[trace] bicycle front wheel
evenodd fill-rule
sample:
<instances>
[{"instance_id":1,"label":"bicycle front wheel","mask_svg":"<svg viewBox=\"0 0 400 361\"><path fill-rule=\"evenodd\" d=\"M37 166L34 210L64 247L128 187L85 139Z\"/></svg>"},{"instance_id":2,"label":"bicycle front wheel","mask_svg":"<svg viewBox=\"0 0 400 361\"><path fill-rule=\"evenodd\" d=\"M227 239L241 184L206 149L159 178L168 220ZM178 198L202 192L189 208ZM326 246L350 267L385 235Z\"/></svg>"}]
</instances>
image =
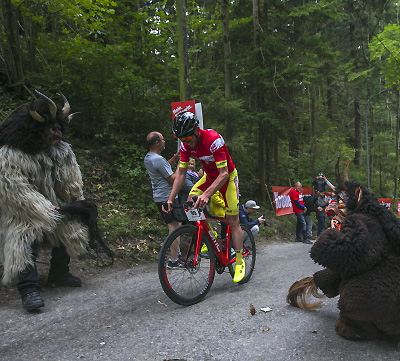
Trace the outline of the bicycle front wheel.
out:
<instances>
[{"instance_id":1,"label":"bicycle front wheel","mask_svg":"<svg viewBox=\"0 0 400 361\"><path fill-rule=\"evenodd\" d=\"M245 263L245 275L243 279L237 283L242 284L247 283L250 279L254 270L256 258L256 249L254 237L252 233L249 228L243 225L240 225L242 229L243 233L243 259ZM229 264L228 267L232 277L234 276L234 272L235 268L232 264Z\"/></svg>"},{"instance_id":2,"label":"bicycle front wheel","mask_svg":"<svg viewBox=\"0 0 400 361\"><path fill-rule=\"evenodd\" d=\"M204 236L202 237L208 249L208 254L206 257L198 255L197 261L195 255L195 250L197 242L197 234L198 228L193 225L183 225L175 230L165 239L160 252L158 262L158 270L160 282L164 291L169 298L176 303L187 306L197 303L205 297L211 287L214 279L216 263L215 256L208 238Z\"/></svg>"}]
</instances>

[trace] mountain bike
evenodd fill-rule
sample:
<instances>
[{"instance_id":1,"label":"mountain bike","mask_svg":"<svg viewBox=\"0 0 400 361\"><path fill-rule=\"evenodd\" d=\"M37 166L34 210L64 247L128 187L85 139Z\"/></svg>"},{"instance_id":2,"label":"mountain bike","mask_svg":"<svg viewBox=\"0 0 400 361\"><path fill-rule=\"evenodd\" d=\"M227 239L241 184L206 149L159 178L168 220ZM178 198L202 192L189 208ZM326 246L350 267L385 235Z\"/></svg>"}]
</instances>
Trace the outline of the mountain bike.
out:
<instances>
[{"instance_id":1,"label":"mountain bike","mask_svg":"<svg viewBox=\"0 0 400 361\"><path fill-rule=\"evenodd\" d=\"M224 274L226 267L233 279L236 259L231 249L232 236L229 224L227 224L226 237L222 239L216 238L216 233L208 223L207 218L215 219L221 222L227 222L226 218L213 217L205 208L204 210L193 208L193 204L189 202L183 206L187 217L191 224L182 225L167 236L160 251L158 262L158 271L160 282L165 293L171 300L178 304L188 306L199 302L206 296L214 281L215 271L219 274ZM243 284L249 281L254 269L256 258L256 248L254 238L250 230L246 226L241 225L244 234L243 259L246 264L244 278L238 283ZM173 263L171 259L178 259ZM203 252L205 246L207 251Z\"/></svg>"}]
</instances>

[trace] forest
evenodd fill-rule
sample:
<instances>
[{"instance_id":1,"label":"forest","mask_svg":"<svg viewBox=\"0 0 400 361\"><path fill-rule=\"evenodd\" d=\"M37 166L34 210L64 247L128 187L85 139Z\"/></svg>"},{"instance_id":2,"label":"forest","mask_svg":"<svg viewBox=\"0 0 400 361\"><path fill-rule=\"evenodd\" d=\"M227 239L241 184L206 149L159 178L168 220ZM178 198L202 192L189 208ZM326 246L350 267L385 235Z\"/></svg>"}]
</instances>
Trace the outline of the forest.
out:
<instances>
[{"instance_id":1,"label":"forest","mask_svg":"<svg viewBox=\"0 0 400 361\"><path fill-rule=\"evenodd\" d=\"M185 0L174 2L170 0L0 0L0 122L10 116L14 110L36 99L35 88L61 103L60 91L67 97L74 112L80 112L71 123L67 139L74 148L86 182L86 192L99 203L102 223L110 238L127 239L133 234L154 237L155 223L161 223L152 199L151 186L142 161L148 149L144 138L152 130L161 131L167 142L163 155L167 158L176 153L177 143L171 132L171 102L191 99L201 103L205 127L215 129L223 135L239 173L241 197L255 199L271 210L271 185L289 186L300 180L307 187L320 171L334 183L334 163L340 156L342 164L350 158L349 177L369 186L377 197L399 198L399 118L400 46L399 3L395 0ZM145 241L138 241L135 248L146 247Z\"/></svg>"}]
</instances>

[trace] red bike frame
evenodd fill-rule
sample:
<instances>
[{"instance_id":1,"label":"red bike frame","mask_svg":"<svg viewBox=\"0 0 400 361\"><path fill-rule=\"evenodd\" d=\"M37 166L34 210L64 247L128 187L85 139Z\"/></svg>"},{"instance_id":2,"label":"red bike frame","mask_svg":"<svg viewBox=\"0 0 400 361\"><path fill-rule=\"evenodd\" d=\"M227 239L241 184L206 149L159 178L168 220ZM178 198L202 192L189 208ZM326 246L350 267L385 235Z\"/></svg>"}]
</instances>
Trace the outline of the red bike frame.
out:
<instances>
[{"instance_id":1,"label":"red bike frame","mask_svg":"<svg viewBox=\"0 0 400 361\"><path fill-rule=\"evenodd\" d=\"M219 262L222 266L226 266L235 262L236 258L229 259L230 251L231 229L229 224L225 218L212 218L227 223L226 240L225 250L222 249L222 246L214 236L207 221L208 220L202 220L196 221L197 233L197 240L195 252L195 257L193 262L193 266L196 266L198 262L198 258L200 253L201 241L203 233L207 236L213 246L214 252Z\"/></svg>"}]
</instances>

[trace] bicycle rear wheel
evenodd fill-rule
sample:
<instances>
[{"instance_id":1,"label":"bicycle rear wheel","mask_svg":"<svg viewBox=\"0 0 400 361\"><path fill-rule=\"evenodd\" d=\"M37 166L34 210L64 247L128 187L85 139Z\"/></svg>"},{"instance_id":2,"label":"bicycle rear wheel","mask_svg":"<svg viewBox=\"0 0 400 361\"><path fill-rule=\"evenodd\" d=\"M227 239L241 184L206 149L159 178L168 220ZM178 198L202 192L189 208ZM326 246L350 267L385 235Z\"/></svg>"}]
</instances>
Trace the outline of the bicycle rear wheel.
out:
<instances>
[{"instance_id":1,"label":"bicycle rear wheel","mask_svg":"<svg viewBox=\"0 0 400 361\"><path fill-rule=\"evenodd\" d=\"M243 245L243 259L246 265L245 268L245 275L243 279L237 283L242 284L247 283L250 279L254 270L255 263L256 259L256 250L255 241L252 233L247 226L240 225L243 231L244 240ZM231 276L234 277L234 272L235 268L233 264L229 264L228 266Z\"/></svg>"},{"instance_id":2,"label":"bicycle rear wheel","mask_svg":"<svg viewBox=\"0 0 400 361\"><path fill-rule=\"evenodd\" d=\"M197 232L198 228L193 225L185 225L178 228L165 239L160 252L158 262L158 270L160 282L164 291L169 298L177 304L186 305L192 305L202 300L208 292L214 280L216 264L215 257L212 247L207 237L202 237L208 248L208 258L198 256L197 264L195 264L195 249L197 241ZM170 259L176 257L177 252L181 252L178 258L179 262L178 267L171 267Z\"/></svg>"}]
</instances>

